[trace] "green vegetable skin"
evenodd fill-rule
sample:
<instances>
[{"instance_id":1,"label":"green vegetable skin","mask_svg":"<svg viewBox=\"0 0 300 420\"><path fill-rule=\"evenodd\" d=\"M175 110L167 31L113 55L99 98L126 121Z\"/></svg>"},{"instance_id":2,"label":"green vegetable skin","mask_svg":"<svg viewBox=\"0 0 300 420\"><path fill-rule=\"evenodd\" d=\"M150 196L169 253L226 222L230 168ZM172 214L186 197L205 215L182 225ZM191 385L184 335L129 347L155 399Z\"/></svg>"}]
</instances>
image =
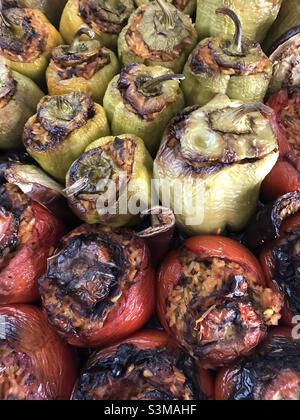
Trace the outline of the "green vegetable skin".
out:
<instances>
[{"instance_id":1,"label":"green vegetable skin","mask_svg":"<svg viewBox=\"0 0 300 420\"><path fill-rule=\"evenodd\" d=\"M119 64L116 55L110 50L102 46L98 40L90 40L84 41L80 39L82 35L86 35L91 38L95 38L95 33L86 27L82 27L77 33L71 45L63 45L56 48L52 51L52 59L46 73L46 77L48 89L50 95L60 95L77 91L84 92L90 95L96 103L102 104L104 95L108 85L111 80L119 71Z\"/></svg>"},{"instance_id":2,"label":"green vegetable skin","mask_svg":"<svg viewBox=\"0 0 300 420\"><path fill-rule=\"evenodd\" d=\"M134 10L134 0L68 0L65 8L63 12L60 24L60 32L67 43L71 43L79 29L83 26L87 26L95 32L97 38L101 43L103 45L111 49L116 50L118 37L122 29L126 24L129 17Z\"/></svg>"},{"instance_id":3,"label":"green vegetable skin","mask_svg":"<svg viewBox=\"0 0 300 420\"><path fill-rule=\"evenodd\" d=\"M186 108L170 125L166 132L156 159L154 163L154 177L164 206L169 204L162 199L162 185L167 182L171 186L170 200L171 208L175 211L178 225L189 234L211 234L220 233L227 228L234 231L240 231L246 226L250 218L256 210L261 183L275 164L278 158L278 148L277 139L267 118L257 111L253 112L257 105L243 104L237 101L231 101L227 96L218 95L210 103L203 107ZM183 212L176 209L176 203L184 204ZM183 188L179 188L178 181L182 182ZM269 109L264 106L264 112Z\"/></svg>"},{"instance_id":4,"label":"green vegetable skin","mask_svg":"<svg viewBox=\"0 0 300 420\"><path fill-rule=\"evenodd\" d=\"M230 38L234 33L234 25L224 17L215 15L215 10L219 8L226 7L230 8L237 14L241 21L245 33L245 37L262 42L266 36L267 32L277 16L283 0L198 0L197 11L196 27L200 40L221 33Z\"/></svg>"},{"instance_id":5,"label":"green vegetable skin","mask_svg":"<svg viewBox=\"0 0 300 420\"><path fill-rule=\"evenodd\" d=\"M166 0L180 10L189 15L193 15L196 9L197 4L197 0ZM152 1L150 0L135 0L135 4L139 7L142 5L147 5Z\"/></svg>"},{"instance_id":6,"label":"green vegetable skin","mask_svg":"<svg viewBox=\"0 0 300 420\"><path fill-rule=\"evenodd\" d=\"M126 67L122 70L121 75L116 76L110 83L105 95L104 102L104 107L111 125L111 130L114 135L118 135L124 132L134 134L143 139L150 153L155 154L158 148L165 128L172 118L184 108L184 98L178 80L184 76L175 75L169 70L160 66L150 67L143 65L134 64Z\"/></svg>"},{"instance_id":7,"label":"green vegetable skin","mask_svg":"<svg viewBox=\"0 0 300 420\"><path fill-rule=\"evenodd\" d=\"M70 207L77 216L85 222L92 224L97 223L103 223L115 228L134 224L138 219L137 215L130 214L130 210L120 214L120 202L128 203L132 200L138 200L141 211L149 207L151 198L151 185L153 162L141 139L131 134L127 134L117 137L105 137L98 140L89 145L85 152L71 167L66 178L66 190ZM108 180L117 185L118 197L115 214L100 214L104 207L100 203L99 199L106 201L108 195L107 186ZM122 187L118 188L118 181L120 173L125 174L125 183L121 183ZM128 191L127 198L124 188L127 184ZM109 206L113 205L116 201L109 201ZM116 197L112 193L112 198Z\"/></svg>"},{"instance_id":8,"label":"green vegetable skin","mask_svg":"<svg viewBox=\"0 0 300 420\"><path fill-rule=\"evenodd\" d=\"M15 7L16 4L18 7L29 8L34 8L39 10L43 12L53 24L58 25L62 12L67 0L2 0L5 7Z\"/></svg>"},{"instance_id":9,"label":"green vegetable skin","mask_svg":"<svg viewBox=\"0 0 300 420\"><path fill-rule=\"evenodd\" d=\"M300 0L284 0L278 16L276 20L270 30L267 36L263 45L266 52L270 49L272 45L279 37L292 28L300 25Z\"/></svg>"},{"instance_id":10,"label":"green vegetable skin","mask_svg":"<svg viewBox=\"0 0 300 420\"><path fill-rule=\"evenodd\" d=\"M0 62L0 149L8 149L21 146L23 129L26 122L36 111L36 107L38 103L44 95L44 94L32 80L16 72L11 70L5 65Z\"/></svg>"},{"instance_id":11,"label":"green vegetable skin","mask_svg":"<svg viewBox=\"0 0 300 420\"><path fill-rule=\"evenodd\" d=\"M228 16L227 21L233 20L236 27L236 31L232 40L221 35L213 38L208 38L200 42L190 56L185 66L184 71L185 79L182 85L185 95L187 105L204 105L214 98L217 93L227 94L232 99L240 100L246 102L252 102L263 101L272 75L272 63L263 52L258 43L243 39L242 27L237 15L229 9L223 9L217 9L215 13L219 15L223 14Z\"/></svg>"},{"instance_id":12,"label":"green vegetable skin","mask_svg":"<svg viewBox=\"0 0 300 420\"><path fill-rule=\"evenodd\" d=\"M37 114L30 118L25 126L23 137L24 144L29 154L39 163L42 168L54 178L63 183L67 172L74 160L84 151L87 146L98 138L109 134L110 132L106 115L104 109L99 105L93 102L91 98L84 93L74 92L70 94L59 96L47 96L42 99L37 108Z\"/></svg>"},{"instance_id":13,"label":"green vegetable skin","mask_svg":"<svg viewBox=\"0 0 300 420\"><path fill-rule=\"evenodd\" d=\"M189 16L185 14L163 0L159 0L147 6L141 6L136 12L132 14L127 25L121 32L118 42L119 59L123 65L138 63L150 66L157 65L163 66L170 69L176 73L181 72L188 56L196 44L197 40L197 34Z\"/></svg>"}]
</instances>

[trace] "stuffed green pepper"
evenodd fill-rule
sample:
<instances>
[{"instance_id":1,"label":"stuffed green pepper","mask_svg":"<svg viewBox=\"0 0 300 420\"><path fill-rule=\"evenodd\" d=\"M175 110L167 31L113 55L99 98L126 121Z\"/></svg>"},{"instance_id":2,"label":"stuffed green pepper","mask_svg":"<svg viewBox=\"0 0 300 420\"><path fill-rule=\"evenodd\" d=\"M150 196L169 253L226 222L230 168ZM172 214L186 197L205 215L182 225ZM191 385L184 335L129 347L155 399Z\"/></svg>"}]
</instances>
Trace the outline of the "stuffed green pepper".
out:
<instances>
[{"instance_id":1,"label":"stuffed green pepper","mask_svg":"<svg viewBox=\"0 0 300 420\"><path fill-rule=\"evenodd\" d=\"M176 8L185 13L189 15L193 15L196 9L197 4L197 0L166 0L170 3L173 4ZM153 0L135 0L135 4L139 7L142 5L148 4L152 1L155 1Z\"/></svg>"},{"instance_id":2,"label":"stuffed green pepper","mask_svg":"<svg viewBox=\"0 0 300 420\"><path fill-rule=\"evenodd\" d=\"M151 198L151 185L153 161L140 138L130 134L126 134L116 137L112 136L102 138L90 144L86 150L72 165L66 177L66 189L69 205L75 214L86 223L103 223L115 228L134 223L139 220L139 214L149 207Z\"/></svg>"},{"instance_id":3,"label":"stuffed green pepper","mask_svg":"<svg viewBox=\"0 0 300 420\"><path fill-rule=\"evenodd\" d=\"M88 95L80 92L74 92L60 96L45 96L39 103L37 109L37 113L29 119L25 126L23 136L23 141L28 153L37 161L44 170L60 182L64 182L67 171L75 159L84 151L87 146L98 138L109 134L110 130L104 109L93 101Z\"/></svg>"},{"instance_id":4,"label":"stuffed green pepper","mask_svg":"<svg viewBox=\"0 0 300 420\"><path fill-rule=\"evenodd\" d=\"M104 102L104 107L111 125L112 133L118 135L125 132L135 134L143 139L150 153L154 154L158 148L165 128L172 118L184 108L185 103L179 82L183 77L182 75L173 74L170 70L159 66L147 67L141 64L131 64L122 69L121 74L115 77L110 83L105 95Z\"/></svg>"},{"instance_id":5,"label":"stuffed green pepper","mask_svg":"<svg viewBox=\"0 0 300 420\"><path fill-rule=\"evenodd\" d=\"M131 16L127 25L121 32L118 42L118 49L120 61L124 65L135 63L149 65L160 65L168 68L177 73L181 72L188 56L196 44L197 40L197 34L195 30L190 17L163 0L156 0L155 2L139 7Z\"/></svg>"},{"instance_id":6,"label":"stuffed green pepper","mask_svg":"<svg viewBox=\"0 0 300 420\"><path fill-rule=\"evenodd\" d=\"M247 224L249 219L256 210L261 183L274 166L278 158L278 147L277 136L271 121L272 110L262 104L247 104L237 101L231 101L226 95L218 95L204 107L195 106L187 108L172 121L166 131L154 164L154 175L158 191L163 205L171 207L175 213L178 225L189 234L220 234L227 228L233 231L241 231Z\"/></svg>"}]
</instances>

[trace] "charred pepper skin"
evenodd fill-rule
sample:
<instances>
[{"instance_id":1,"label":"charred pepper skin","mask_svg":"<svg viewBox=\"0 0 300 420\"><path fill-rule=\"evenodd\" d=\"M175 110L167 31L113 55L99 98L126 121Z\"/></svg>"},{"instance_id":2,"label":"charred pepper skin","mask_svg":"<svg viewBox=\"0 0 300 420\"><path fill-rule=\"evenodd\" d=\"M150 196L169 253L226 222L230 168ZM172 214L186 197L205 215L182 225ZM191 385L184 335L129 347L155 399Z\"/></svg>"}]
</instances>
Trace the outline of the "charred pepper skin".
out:
<instances>
[{"instance_id":1,"label":"charred pepper skin","mask_svg":"<svg viewBox=\"0 0 300 420\"><path fill-rule=\"evenodd\" d=\"M48 89L50 95L62 95L76 91L83 92L91 96L96 103L102 104L104 95L108 85L112 79L119 71L119 65L118 60L114 52L102 46L98 40L90 40L84 41L80 39L83 34L87 34L91 39L95 36L94 32L86 28L80 28L71 45L63 45L52 50L52 57L46 73L46 77Z\"/></svg>"},{"instance_id":2,"label":"charred pepper skin","mask_svg":"<svg viewBox=\"0 0 300 420\"><path fill-rule=\"evenodd\" d=\"M71 43L80 27L84 26L88 26L96 32L96 36L102 45L115 51L117 50L117 40L122 28L126 25L127 21L134 9L134 0L68 0L60 22L60 32L67 43Z\"/></svg>"},{"instance_id":3,"label":"charred pepper skin","mask_svg":"<svg viewBox=\"0 0 300 420\"><path fill-rule=\"evenodd\" d=\"M151 264L149 251L145 243L134 235L134 231L126 230L113 231L108 226L94 225L83 225L73 231L63 239L53 258L48 260L48 269L45 275L40 281L40 291L44 310L52 327L73 346L80 347L97 347L107 345L127 337L140 329L150 318L154 309L154 292L155 286L154 271Z\"/></svg>"},{"instance_id":4,"label":"charred pepper skin","mask_svg":"<svg viewBox=\"0 0 300 420\"><path fill-rule=\"evenodd\" d=\"M43 169L59 182L64 183L66 174L74 160L78 158L88 145L98 138L111 134L105 112L102 106L94 102L89 96L84 93L78 92L73 92L69 94L58 96L45 96L38 105L36 114L28 120L25 126L23 136L23 142L28 152L40 165Z\"/></svg>"},{"instance_id":5,"label":"charred pepper skin","mask_svg":"<svg viewBox=\"0 0 300 420\"><path fill-rule=\"evenodd\" d=\"M77 359L73 350L65 343L57 335L49 326L43 313L39 308L29 305L1 305L0 310L1 324L6 337L1 336L0 347L0 380L1 384L0 393L0 400L69 400L77 375Z\"/></svg>"},{"instance_id":6,"label":"charred pepper skin","mask_svg":"<svg viewBox=\"0 0 300 420\"><path fill-rule=\"evenodd\" d=\"M283 400L299 400L300 390L300 362L299 358L300 350L300 341L293 338L292 330L283 328L279 328L270 333L265 342L251 355L235 364L221 370L217 377L215 388L215 400L234 400L238 401L249 400L270 400L274 401Z\"/></svg>"},{"instance_id":7,"label":"charred pepper skin","mask_svg":"<svg viewBox=\"0 0 300 420\"><path fill-rule=\"evenodd\" d=\"M197 5L197 11L196 28L200 39L202 39L219 34L221 32L227 36L232 36L234 33L234 26L224 17L215 15L215 10L222 7L230 7L238 16L242 23L245 35L247 38L255 40L259 42L263 41L269 29L275 20L282 4L282 0L250 0L246 2L242 0L232 0L229 2L225 0L198 0Z\"/></svg>"},{"instance_id":8,"label":"charred pepper skin","mask_svg":"<svg viewBox=\"0 0 300 420\"><path fill-rule=\"evenodd\" d=\"M278 159L278 150L277 137L268 118L254 107L237 101L230 101L228 97L219 94L208 104L202 108L198 106L186 108L183 112L173 119L166 130L154 164L154 177L156 181L156 189L165 206L163 194L166 183L170 191L170 206L176 214L177 225L185 232L190 235L197 234L220 234L225 230L240 231L246 226L257 207L260 187L263 180L273 167ZM181 213L175 211L179 202L184 204ZM259 104L259 108L269 110ZM178 189L178 181L182 183ZM237 148L231 146L240 144ZM257 124L252 124L255 119ZM259 127L259 132L255 131Z\"/></svg>"},{"instance_id":9,"label":"charred pepper skin","mask_svg":"<svg viewBox=\"0 0 300 420\"><path fill-rule=\"evenodd\" d=\"M152 330L144 330L121 342L102 350L91 357L77 383L72 394L72 400L105 400L118 398L118 400L204 400L211 399L213 394L211 378L207 372L198 368L192 358L176 347L164 332Z\"/></svg>"},{"instance_id":10,"label":"charred pepper skin","mask_svg":"<svg viewBox=\"0 0 300 420\"><path fill-rule=\"evenodd\" d=\"M44 94L32 80L23 75L9 69L5 64L1 63L0 66L0 149L5 150L22 146L22 135L24 126L26 122L35 112L37 104L43 98Z\"/></svg>"},{"instance_id":11,"label":"charred pepper skin","mask_svg":"<svg viewBox=\"0 0 300 420\"><path fill-rule=\"evenodd\" d=\"M127 25L122 31L118 40L118 47L119 59L123 66L130 64L144 64L148 66L162 66L170 69L175 73L180 73L182 70L187 58L197 42L197 34L191 21L190 17L179 11L173 6L165 2L165 0L159 0L160 4L152 3L147 6L140 6L131 16Z\"/></svg>"},{"instance_id":12,"label":"charred pepper skin","mask_svg":"<svg viewBox=\"0 0 300 420\"><path fill-rule=\"evenodd\" d=\"M191 54L184 68L185 79L182 84L187 105L204 105L214 98L215 94L225 94L232 99L247 102L252 102L263 101L271 79L272 73L272 63L263 52L259 44L255 41L247 40L243 38L243 33L241 23L232 10L223 8L225 9L217 9L216 13L226 15L232 19L236 26L236 32L233 40L221 34L213 38L209 38L202 40Z\"/></svg>"},{"instance_id":13,"label":"charred pepper skin","mask_svg":"<svg viewBox=\"0 0 300 420\"><path fill-rule=\"evenodd\" d=\"M122 69L121 74L117 76L110 82L104 98L104 107L111 125L112 134L117 135L123 134L124 132L133 134L143 139L148 150L153 156L157 152L163 133L169 121L184 108L185 103L182 91L179 84L178 78L183 76L173 74L170 70L159 66L147 67L142 64L131 64Z\"/></svg>"},{"instance_id":14,"label":"charred pepper skin","mask_svg":"<svg viewBox=\"0 0 300 420\"><path fill-rule=\"evenodd\" d=\"M130 213L129 203L135 198L139 203L142 210L149 207L151 200L151 185L153 162L141 138L129 134L125 135L104 137L90 144L84 153L72 165L66 177L66 191L70 208L80 219L89 224L101 223L109 225L114 228L136 224L139 215ZM108 182L113 182L117 193L117 201L115 195L110 202ZM115 206L115 210L111 212L107 211L106 200L109 206ZM120 207L124 200L127 207L125 214Z\"/></svg>"},{"instance_id":15,"label":"charred pepper skin","mask_svg":"<svg viewBox=\"0 0 300 420\"><path fill-rule=\"evenodd\" d=\"M194 15L196 8L197 4L197 0L167 0L168 2L172 4L181 11L188 15ZM152 1L150 0L134 0L137 7L139 7L143 5L147 5Z\"/></svg>"},{"instance_id":16,"label":"charred pepper skin","mask_svg":"<svg viewBox=\"0 0 300 420\"><path fill-rule=\"evenodd\" d=\"M47 17L51 23L57 27L63 10L68 0L2 0L4 7L11 7L30 8L37 9L44 13Z\"/></svg>"},{"instance_id":17,"label":"charred pepper skin","mask_svg":"<svg viewBox=\"0 0 300 420\"><path fill-rule=\"evenodd\" d=\"M270 30L263 44L265 51L269 51L273 44L284 34L288 31L299 26L300 12L300 5L298 0L283 0L283 3L277 18Z\"/></svg>"},{"instance_id":18,"label":"charred pepper skin","mask_svg":"<svg viewBox=\"0 0 300 420\"><path fill-rule=\"evenodd\" d=\"M204 368L222 366L248 353L264 339L267 329L267 325L277 325L282 307L283 302L282 295L267 288L263 273L258 261L247 249L237 242L225 237L211 236L194 236L186 241L180 249L170 253L163 263L158 273L157 312L160 320L166 332L181 346L199 361ZM222 278L219 279L216 269L222 264ZM204 270L209 270L208 277L200 278L205 275ZM194 280L194 276L199 276L198 281Z\"/></svg>"},{"instance_id":19,"label":"charred pepper skin","mask_svg":"<svg viewBox=\"0 0 300 420\"><path fill-rule=\"evenodd\" d=\"M0 38L0 56L3 57L4 61L12 70L16 71L33 80L39 84L43 84L52 49L63 42L61 35L49 21L43 13L36 9L26 9L13 8L4 10L3 14L5 21L1 18L1 26L2 30Z\"/></svg>"},{"instance_id":20,"label":"charred pepper skin","mask_svg":"<svg viewBox=\"0 0 300 420\"><path fill-rule=\"evenodd\" d=\"M2 235L1 238L0 279L0 304L21 303L31 303L37 301L39 297L37 283L40 276L45 272L47 265L47 259L53 252L59 240L65 232L65 228L59 220L42 206L37 203L30 200L15 186L11 184L4 184L0 189L1 218L0 223Z\"/></svg>"}]
</instances>

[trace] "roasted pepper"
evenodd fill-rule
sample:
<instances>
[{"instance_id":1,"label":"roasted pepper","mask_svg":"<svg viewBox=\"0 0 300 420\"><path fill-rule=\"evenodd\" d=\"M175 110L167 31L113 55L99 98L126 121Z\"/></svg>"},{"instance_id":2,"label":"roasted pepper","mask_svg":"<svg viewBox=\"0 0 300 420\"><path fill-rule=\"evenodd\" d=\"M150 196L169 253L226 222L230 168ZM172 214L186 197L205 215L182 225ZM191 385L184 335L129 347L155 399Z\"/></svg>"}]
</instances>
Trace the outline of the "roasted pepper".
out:
<instances>
[{"instance_id":1,"label":"roasted pepper","mask_svg":"<svg viewBox=\"0 0 300 420\"><path fill-rule=\"evenodd\" d=\"M172 118L183 109L185 104L183 94L180 88L179 81L184 77L181 75L176 75L167 69L159 66L151 67L147 67L144 65L133 64L123 68L120 75L115 77L110 83L105 95L104 102L104 107L111 125L112 133L118 135L125 132L135 134L143 139L149 151L154 155L158 148L165 128Z\"/></svg>"},{"instance_id":2,"label":"roasted pepper","mask_svg":"<svg viewBox=\"0 0 300 420\"><path fill-rule=\"evenodd\" d=\"M60 34L48 20L44 14L36 9L22 8L11 8L5 10L0 13L0 54L5 60L9 67L18 72L40 83L44 82L45 72L48 64L52 49L63 42Z\"/></svg>"},{"instance_id":3,"label":"roasted pepper","mask_svg":"<svg viewBox=\"0 0 300 420\"><path fill-rule=\"evenodd\" d=\"M205 367L212 367L221 366L246 354L260 343L264 339L268 326L278 325L283 302L281 294L267 287L262 270L256 258L244 247L239 243L231 239L220 236L202 236L194 237L184 242L183 246L177 250L170 253L162 264L158 274L158 287L157 310L159 318L166 331L184 348Z\"/></svg>"},{"instance_id":4,"label":"roasted pepper","mask_svg":"<svg viewBox=\"0 0 300 420\"><path fill-rule=\"evenodd\" d=\"M54 257L48 260L48 269L45 275L40 281L40 290L44 309L47 314L49 322L69 343L78 347L97 347L113 343L128 336L137 331L149 320L154 310L155 288L154 273L150 260L150 253L143 240L135 236L134 231L126 230L113 231L107 227L99 225L82 225L63 238Z\"/></svg>"},{"instance_id":5,"label":"roasted pepper","mask_svg":"<svg viewBox=\"0 0 300 420\"><path fill-rule=\"evenodd\" d=\"M219 95L204 107L189 107L173 119L166 131L154 164L154 174L159 194L163 205L171 207L175 213L178 225L189 234L204 233L221 233L226 227L237 232L243 229L256 209L261 182L271 170L278 158L278 145L276 136L268 119L260 110L267 114L272 111L262 104L243 104L237 101L231 101L226 95ZM164 193L167 187L168 194Z\"/></svg>"},{"instance_id":6,"label":"roasted pepper","mask_svg":"<svg viewBox=\"0 0 300 420\"><path fill-rule=\"evenodd\" d=\"M71 43L80 27L88 25L96 34L97 38L101 43L103 45L116 51L118 37L122 29L127 23L129 17L134 10L134 0L69 0L63 12L60 24L60 31L64 39L69 43Z\"/></svg>"},{"instance_id":7,"label":"roasted pepper","mask_svg":"<svg viewBox=\"0 0 300 420\"><path fill-rule=\"evenodd\" d=\"M277 39L283 35L283 34L292 29L299 26L300 18L300 4L299 0L283 0L283 3L277 18L270 30L265 40L264 45L265 50L268 51Z\"/></svg>"},{"instance_id":8,"label":"roasted pepper","mask_svg":"<svg viewBox=\"0 0 300 420\"><path fill-rule=\"evenodd\" d=\"M238 16L241 21L244 31L245 37L261 42L263 41L269 29L276 18L282 4L282 0L198 0L197 7L197 11L196 28L200 38L202 39L222 33L228 37L233 36L234 32L234 25L230 21L219 15L215 16L215 10L221 7L230 7Z\"/></svg>"},{"instance_id":9,"label":"roasted pepper","mask_svg":"<svg viewBox=\"0 0 300 420\"><path fill-rule=\"evenodd\" d=\"M84 93L78 92L74 92L60 96L45 96L38 105L37 112L34 116L29 119L25 126L23 136L23 140L25 147L30 155L39 163L42 168L60 182L64 183L66 174L71 165L79 156L87 146L98 138L109 135L109 128L108 123L104 109Z\"/></svg>"},{"instance_id":10,"label":"roasted pepper","mask_svg":"<svg viewBox=\"0 0 300 420\"><path fill-rule=\"evenodd\" d=\"M121 32L118 42L118 49L120 61L125 65L135 63L139 63L147 65L160 65L168 68L177 73L181 72L188 56L194 47L197 41L197 34L189 16L185 14L163 0L157 0L147 6L142 6L133 13L129 20L128 24Z\"/></svg>"},{"instance_id":11,"label":"roasted pepper","mask_svg":"<svg viewBox=\"0 0 300 420\"><path fill-rule=\"evenodd\" d=\"M172 4L178 9L186 14L191 15L193 15L196 9L197 1L198 0L167 0L168 2ZM134 0L136 5L139 7L142 5L147 5L152 1L150 0Z\"/></svg>"},{"instance_id":12,"label":"roasted pepper","mask_svg":"<svg viewBox=\"0 0 300 420\"><path fill-rule=\"evenodd\" d=\"M184 352L176 347L164 331L146 330L138 333L120 342L93 355L88 361L81 374L73 392L72 400L107 400L111 399L126 400L205 400L212 398L213 390L212 380L209 373L199 368L194 360Z\"/></svg>"},{"instance_id":13,"label":"roasted pepper","mask_svg":"<svg viewBox=\"0 0 300 420\"><path fill-rule=\"evenodd\" d=\"M102 104L104 95L108 85L111 80L119 71L119 64L116 55L108 49L102 46L98 40L80 41L80 37L84 34L93 39L95 35L92 30L83 27L79 30L70 46L66 45L59 46L52 51L52 58L46 73L46 77L49 93L51 95L60 95L77 91L84 92L90 95L96 103Z\"/></svg>"},{"instance_id":14,"label":"roasted pepper","mask_svg":"<svg viewBox=\"0 0 300 420\"><path fill-rule=\"evenodd\" d=\"M38 103L44 95L43 93L33 81L25 76L9 69L9 67L0 62L0 149L11 149L22 145L22 135L24 126L29 117L31 117L36 111L36 107Z\"/></svg>"},{"instance_id":15,"label":"roasted pepper","mask_svg":"<svg viewBox=\"0 0 300 420\"><path fill-rule=\"evenodd\" d=\"M2 0L4 7L12 8L16 7L37 9L44 13L50 21L52 23L56 26L58 25L64 6L65 7L67 0Z\"/></svg>"},{"instance_id":16,"label":"roasted pepper","mask_svg":"<svg viewBox=\"0 0 300 420\"><path fill-rule=\"evenodd\" d=\"M243 39L242 27L239 19L235 13L229 9L216 9L216 14L223 14L229 16L235 24L236 30L233 41L221 34L220 36L212 38L208 38L200 42L190 56L185 66L184 71L185 79L182 85L184 91L187 104L192 105L196 104L200 105L204 105L210 101L216 94L220 93L227 94L230 98L248 102L262 101L265 97L272 74L272 63L263 52L259 44L249 40Z\"/></svg>"},{"instance_id":17,"label":"roasted pepper","mask_svg":"<svg viewBox=\"0 0 300 420\"><path fill-rule=\"evenodd\" d=\"M101 223L108 224L115 228L132 223L137 219L139 212L149 207L151 196L152 160L141 139L131 134L118 137L104 137L90 144L86 150L72 165L66 177L66 191L71 209L79 218L88 223ZM140 204L134 215L131 208L134 199Z\"/></svg>"}]
</instances>

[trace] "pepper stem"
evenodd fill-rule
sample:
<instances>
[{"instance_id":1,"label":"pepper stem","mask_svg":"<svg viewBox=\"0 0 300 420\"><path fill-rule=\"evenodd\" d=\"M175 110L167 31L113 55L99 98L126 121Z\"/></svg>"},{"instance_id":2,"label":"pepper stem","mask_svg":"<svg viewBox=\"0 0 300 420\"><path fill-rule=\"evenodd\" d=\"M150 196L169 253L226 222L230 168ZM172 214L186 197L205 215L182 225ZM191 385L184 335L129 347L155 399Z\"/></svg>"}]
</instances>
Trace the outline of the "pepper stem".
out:
<instances>
[{"instance_id":1,"label":"pepper stem","mask_svg":"<svg viewBox=\"0 0 300 420\"><path fill-rule=\"evenodd\" d=\"M262 103L258 102L256 103L248 103L244 104L237 108L233 110L233 118L235 121L252 112L259 112L268 116L274 115L273 114L273 110L269 107Z\"/></svg>"},{"instance_id":2,"label":"pepper stem","mask_svg":"<svg viewBox=\"0 0 300 420\"><path fill-rule=\"evenodd\" d=\"M156 0L158 4L162 10L164 14L165 26L166 24L167 29L174 29L175 27L175 23L174 18L172 12L169 7L165 0Z\"/></svg>"},{"instance_id":3,"label":"pepper stem","mask_svg":"<svg viewBox=\"0 0 300 420\"><path fill-rule=\"evenodd\" d=\"M235 26L235 31L234 38L228 50L228 52L232 54L233 55L239 55L243 54L243 31L241 22L238 16L231 9L225 8L220 8L216 10L216 14L222 14L230 17L232 20Z\"/></svg>"},{"instance_id":4,"label":"pepper stem","mask_svg":"<svg viewBox=\"0 0 300 420\"><path fill-rule=\"evenodd\" d=\"M93 39L95 37L95 33L90 29L87 27L81 27L77 32L75 36L69 49L70 54L71 53L75 53L79 50L78 49L80 43L80 39L82 35L86 35L91 39Z\"/></svg>"},{"instance_id":5,"label":"pepper stem","mask_svg":"<svg viewBox=\"0 0 300 420\"><path fill-rule=\"evenodd\" d=\"M0 19L3 24L8 28L11 28L11 25L5 17L3 13L4 9L3 5L3 1L1 0L0 1Z\"/></svg>"},{"instance_id":6,"label":"pepper stem","mask_svg":"<svg viewBox=\"0 0 300 420\"><path fill-rule=\"evenodd\" d=\"M143 91L149 93L157 86L162 83L166 81L177 80L181 81L185 79L185 76L181 74L166 74L157 77L151 78L151 79L144 82L141 87Z\"/></svg>"}]
</instances>

